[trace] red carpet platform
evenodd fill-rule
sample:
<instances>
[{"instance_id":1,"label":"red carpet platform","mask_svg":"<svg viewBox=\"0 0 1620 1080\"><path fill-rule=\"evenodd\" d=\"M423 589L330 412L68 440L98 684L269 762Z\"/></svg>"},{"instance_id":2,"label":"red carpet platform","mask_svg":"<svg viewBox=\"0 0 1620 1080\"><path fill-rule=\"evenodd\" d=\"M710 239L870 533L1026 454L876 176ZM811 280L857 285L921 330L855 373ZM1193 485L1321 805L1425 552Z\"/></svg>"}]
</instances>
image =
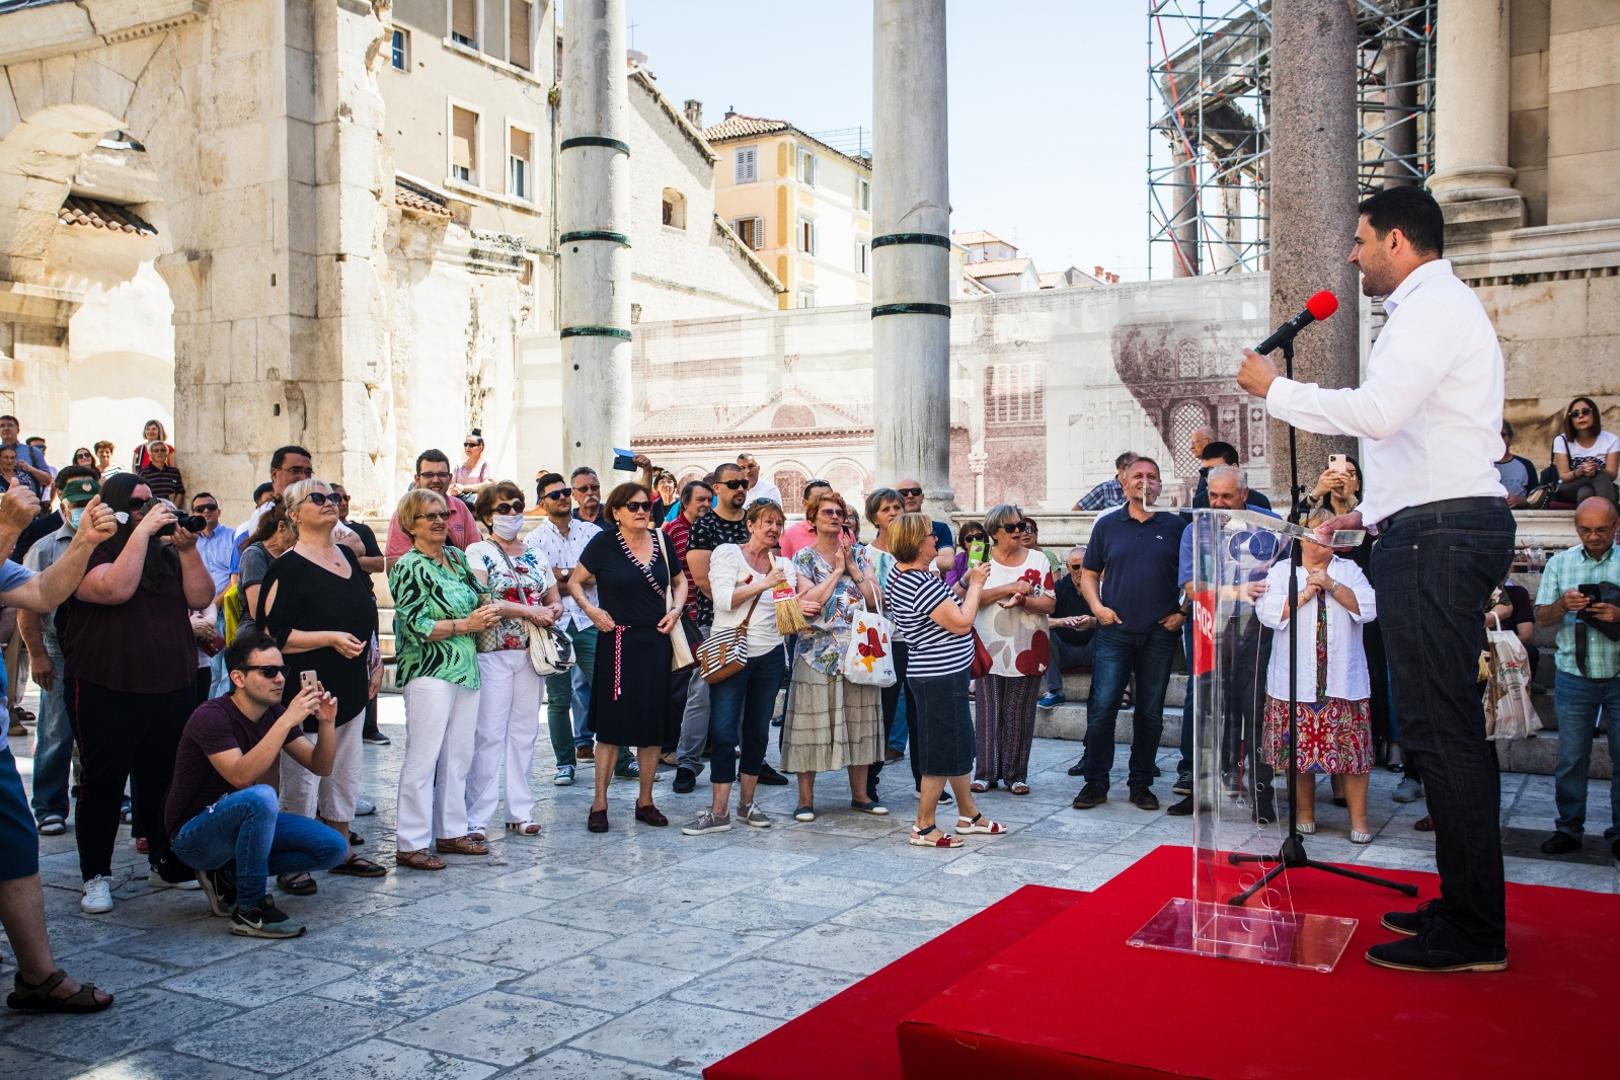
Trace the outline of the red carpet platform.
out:
<instances>
[{"instance_id":1,"label":"red carpet platform","mask_svg":"<svg viewBox=\"0 0 1620 1080\"><path fill-rule=\"evenodd\" d=\"M1383 911L1417 903L1383 889L1304 870L1288 874L1296 911L1355 917L1360 923L1337 969L1328 974L1129 947L1125 942L1169 897L1188 894L1191 863L1189 848L1166 846L1151 853L1078 904L1046 921L906 1015L897 1032L904 1077L912 1080L981 1075L1036 1080L1081 1077L1320 1077L1615 1075L1612 1031L1602 1019L1620 1006L1620 897L1558 888L1508 884L1510 969L1500 974L1419 975L1376 968L1362 959L1366 947L1391 937L1378 923ZM1385 876L1419 885L1420 901L1436 894L1438 880L1430 874L1380 870ZM858 1074L834 1069L825 1076Z\"/></svg>"},{"instance_id":2,"label":"red carpet platform","mask_svg":"<svg viewBox=\"0 0 1620 1080\"><path fill-rule=\"evenodd\" d=\"M1029 885L1021 889L704 1071L707 1080L827 1080L831 1078L898 1080L903 1074L895 1030L905 1015L1042 924L1073 908L1087 893Z\"/></svg>"}]
</instances>

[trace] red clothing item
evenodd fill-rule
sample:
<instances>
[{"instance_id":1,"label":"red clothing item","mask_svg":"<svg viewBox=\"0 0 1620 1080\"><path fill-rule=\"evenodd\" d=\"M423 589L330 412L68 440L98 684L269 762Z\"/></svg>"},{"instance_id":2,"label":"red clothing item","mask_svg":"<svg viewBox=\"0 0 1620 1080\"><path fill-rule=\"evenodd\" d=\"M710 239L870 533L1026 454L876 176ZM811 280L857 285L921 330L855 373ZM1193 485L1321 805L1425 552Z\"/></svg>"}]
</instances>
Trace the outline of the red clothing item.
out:
<instances>
[{"instance_id":1,"label":"red clothing item","mask_svg":"<svg viewBox=\"0 0 1620 1080\"><path fill-rule=\"evenodd\" d=\"M782 557L791 560L798 551L813 544L815 540L814 524L807 520L802 520L787 527L780 536L779 546Z\"/></svg>"},{"instance_id":2,"label":"red clothing item","mask_svg":"<svg viewBox=\"0 0 1620 1080\"><path fill-rule=\"evenodd\" d=\"M678 514L673 520L662 526L663 531L670 541L672 551L686 577L688 588L684 613L695 622L697 617L697 607L696 600L698 588L688 567L686 558L691 527L691 523L684 514Z\"/></svg>"},{"instance_id":3,"label":"red clothing item","mask_svg":"<svg viewBox=\"0 0 1620 1080\"><path fill-rule=\"evenodd\" d=\"M481 539L477 523L471 511L461 499L447 496L446 500L450 514L448 525L448 544L462 550ZM400 527L396 518L390 518L385 558L390 564L403 556L412 549L412 540Z\"/></svg>"}]
</instances>

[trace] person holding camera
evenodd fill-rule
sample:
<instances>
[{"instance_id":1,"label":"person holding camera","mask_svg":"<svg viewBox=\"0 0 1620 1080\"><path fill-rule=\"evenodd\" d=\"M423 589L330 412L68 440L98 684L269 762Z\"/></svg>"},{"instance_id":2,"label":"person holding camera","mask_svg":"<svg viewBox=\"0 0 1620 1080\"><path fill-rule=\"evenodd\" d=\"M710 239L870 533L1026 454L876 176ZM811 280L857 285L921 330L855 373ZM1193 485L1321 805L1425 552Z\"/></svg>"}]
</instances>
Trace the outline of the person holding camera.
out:
<instances>
[{"instance_id":1,"label":"person holding camera","mask_svg":"<svg viewBox=\"0 0 1620 1080\"><path fill-rule=\"evenodd\" d=\"M197 651L189 611L208 607L214 594L213 580L196 547L196 534L179 525L173 505L155 498L139 475L124 472L107 480L100 494L120 522L113 536L98 546L66 612L63 640L67 709L79 743L83 768L76 831L84 888L80 909L95 915L112 910L111 865L125 786L133 774L138 796L134 803L150 846L151 886L196 888L192 873L171 859L162 817L181 733L193 709Z\"/></svg>"},{"instance_id":2,"label":"person holding camera","mask_svg":"<svg viewBox=\"0 0 1620 1080\"><path fill-rule=\"evenodd\" d=\"M1564 854L1581 849L1592 743L1600 710L1608 718L1607 733L1611 757L1620 762L1620 556L1613 545L1620 513L1609 499L1594 495L1578 505L1574 520L1580 543L1551 557L1545 566L1536 599L1535 620L1539 626L1558 626L1554 696L1558 722L1558 752L1555 770L1556 823L1554 832L1540 847L1545 854ZM1604 836L1620 859L1620 772L1611 781L1611 823Z\"/></svg>"}]
</instances>

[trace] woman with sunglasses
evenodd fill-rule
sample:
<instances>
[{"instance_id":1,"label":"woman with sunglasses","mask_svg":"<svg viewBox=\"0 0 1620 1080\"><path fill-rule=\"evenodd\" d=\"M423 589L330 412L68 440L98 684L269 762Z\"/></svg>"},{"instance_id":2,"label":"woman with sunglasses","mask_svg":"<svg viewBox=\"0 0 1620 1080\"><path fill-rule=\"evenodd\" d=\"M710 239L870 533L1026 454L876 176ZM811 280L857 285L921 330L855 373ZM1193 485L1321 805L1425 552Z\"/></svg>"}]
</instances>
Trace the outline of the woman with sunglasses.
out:
<instances>
[{"instance_id":1,"label":"woman with sunglasses","mask_svg":"<svg viewBox=\"0 0 1620 1080\"><path fill-rule=\"evenodd\" d=\"M467 835L466 780L472 757L481 682L476 658L475 637L499 622L500 608L480 602L483 590L460 551L448 543L450 511L445 497L427 487L408 491L397 505L395 520L411 541L411 548L389 570L388 583L395 602L396 680L403 690L407 731L406 750L399 781L396 866L437 872L447 865L427 845L434 839L437 853L480 856L489 853L486 844Z\"/></svg>"},{"instance_id":2,"label":"woman with sunglasses","mask_svg":"<svg viewBox=\"0 0 1620 1080\"><path fill-rule=\"evenodd\" d=\"M170 505L152 500L150 489L132 472L111 477L102 488L101 499L121 520L116 533L97 548L70 605L63 639L65 698L83 762L76 831L84 888L81 910L94 914L112 910L111 866L125 784L133 778L138 795L134 806L149 842L150 883L154 888L195 887L193 874L170 858L163 814L181 732L193 708L196 648L188 612L210 605L215 585L197 549L195 535L179 527Z\"/></svg>"},{"instance_id":3,"label":"woman with sunglasses","mask_svg":"<svg viewBox=\"0 0 1620 1080\"><path fill-rule=\"evenodd\" d=\"M464 441L464 463L454 468L449 493L471 504L489 482L489 465L482 460L485 444L480 429L473 427Z\"/></svg>"},{"instance_id":4,"label":"woman with sunglasses","mask_svg":"<svg viewBox=\"0 0 1620 1080\"><path fill-rule=\"evenodd\" d=\"M355 814L362 760L362 735L367 704L379 689L381 667L373 674L369 660L370 643L377 628L377 609L371 581L351 549L335 542L333 534L339 519L339 500L325 481L309 478L286 487L281 496L293 545L269 567L259 591L255 622L278 644L288 669L282 705L288 708L303 690L304 673L312 673L322 689L337 699L335 756L328 776L316 776L289 754L282 755L280 806L287 813L316 818L347 838ZM374 878L387 874L381 865L353 853L330 872L341 875ZM283 889L298 896L316 892L316 882L307 872L277 877ZM305 733L315 733L313 717L305 722Z\"/></svg>"},{"instance_id":5,"label":"woman with sunglasses","mask_svg":"<svg viewBox=\"0 0 1620 1080\"><path fill-rule=\"evenodd\" d=\"M1577 505L1586 498L1597 496L1614 503L1620 500L1617 496L1616 477L1620 475L1620 437L1603 430L1600 412L1591 397L1575 398L1566 410L1563 432L1555 436L1552 446L1554 465L1560 482L1553 496L1555 500Z\"/></svg>"},{"instance_id":6,"label":"woman with sunglasses","mask_svg":"<svg viewBox=\"0 0 1620 1080\"><path fill-rule=\"evenodd\" d=\"M1054 579L1050 562L1041 550L1027 548L1022 541L1028 524L1018 506L1003 504L990 509L983 524L992 544L988 561L989 570L974 623L977 632L992 660L991 672L975 682L976 770L971 790L982 793L1005 781L1012 795L1029 795L1027 777L1037 703L1049 658L1048 617L1055 607Z\"/></svg>"},{"instance_id":7,"label":"woman with sunglasses","mask_svg":"<svg viewBox=\"0 0 1620 1080\"><path fill-rule=\"evenodd\" d=\"M653 803L652 793L661 747L672 724L679 725L680 712L670 693L672 651L669 634L682 632L678 619L686 601L685 574L672 573L676 558L662 530L653 528L651 491L645 484L630 482L615 486L604 505L608 517L616 527L595 535L580 554L578 568L567 580L569 593L599 632L586 727L595 734L594 797L586 825L591 832L608 832L606 795L620 747L635 747L640 777L634 819L650 826L666 826L669 820ZM597 603L591 602L588 590L594 583Z\"/></svg>"},{"instance_id":8,"label":"woman with sunglasses","mask_svg":"<svg viewBox=\"0 0 1620 1080\"><path fill-rule=\"evenodd\" d=\"M92 451L86 447L80 447L75 450L72 457L72 464L96 469L99 476L100 471L97 467L95 457Z\"/></svg>"},{"instance_id":9,"label":"woman with sunglasses","mask_svg":"<svg viewBox=\"0 0 1620 1080\"><path fill-rule=\"evenodd\" d=\"M947 587L954 589L966 576L969 569L970 546L976 542L985 544L988 549L988 537L982 522L970 521L963 524L959 532L957 545L952 568L946 572L944 580Z\"/></svg>"},{"instance_id":10,"label":"woman with sunglasses","mask_svg":"<svg viewBox=\"0 0 1620 1080\"><path fill-rule=\"evenodd\" d=\"M506 792L506 832L532 837L542 830L531 818L534 800L530 782L541 704L542 678L535 672L528 655L529 634L562 618L562 609L556 579L543 554L520 540L526 501L517 484L503 480L482 488L473 513L490 537L469 546L465 554L473 574L502 615L498 624L479 638L477 660L481 684L472 762L465 787L469 835L482 840L495 808L503 775Z\"/></svg>"}]
</instances>

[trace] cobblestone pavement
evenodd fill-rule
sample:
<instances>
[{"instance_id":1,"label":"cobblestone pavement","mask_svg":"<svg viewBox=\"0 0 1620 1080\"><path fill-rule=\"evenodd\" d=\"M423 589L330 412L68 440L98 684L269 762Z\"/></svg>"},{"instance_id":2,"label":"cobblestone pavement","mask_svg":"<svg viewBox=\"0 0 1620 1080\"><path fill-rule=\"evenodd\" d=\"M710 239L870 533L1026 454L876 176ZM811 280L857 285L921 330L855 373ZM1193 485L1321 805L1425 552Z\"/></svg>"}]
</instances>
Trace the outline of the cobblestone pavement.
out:
<instances>
[{"instance_id":1,"label":"cobblestone pavement","mask_svg":"<svg viewBox=\"0 0 1620 1080\"><path fill-rule=\"evenodd\" d=\"M793 823L794 788L761 788L773 826L689 839L673 827L707 803L707 786L677 797L664 781L655 790L673 826L657 830L632 821L634 785L616 781L610 793L611 832L586 833L590 770L572 788L555 788L543 739L536 775L538 838L492 837L489 858L455 858L445 872L393 871L381 882L318 875L319 895L277 899L310 929L301 939L277 942L231 936L199 892L153 894L125 829L114 861L116 909L104 916L82 916L73 834L41 841L51 942L67 970L119 994L114 1009L91 1017L28 1017L0 1009L0 1075L46 1080L68 1077L184 1077L199 1080L266 1074L314 1078L687 1077L1028 882L1094 889L1158 844L1189 842L1189 820L1138 811L1120 798L1083 814L1068 808L1079 781L1064 775L1079 750L1074 742L1035 741L1029 798L990 793L984 809L1011 824L1011 834L943 854L911 848L903 840L914 802L904 767L890 770L883 790L894 815L879 819L849 812L844 778L823 775L816 792L824 817L811 824ZM1374 845L1352 848L1345 813L1321 797L1313 857L1432 870L1432 840L1410 827L1423 809L1390 801L1396 776L1378 769L1373 780ZM381 715L392 747L366 747L363 792L378 802L377 816L358 821L368 855L391 853L394 792L403 747L403 703L386 697ZM1509 879L1612 892L1620 885L1614 866L1508 858ZM1553 819L1551 779L1513 774L1503 777L1505 824L1544 831ZM1591 788L1594 822L1605 816L1607 783ZM12 740L26 777L32 740ZM1174 751L1164 750L1159 763L1173 777ZM8 956L0 975L9 989L13 969Z\"/></svg>"}]
</instances>

